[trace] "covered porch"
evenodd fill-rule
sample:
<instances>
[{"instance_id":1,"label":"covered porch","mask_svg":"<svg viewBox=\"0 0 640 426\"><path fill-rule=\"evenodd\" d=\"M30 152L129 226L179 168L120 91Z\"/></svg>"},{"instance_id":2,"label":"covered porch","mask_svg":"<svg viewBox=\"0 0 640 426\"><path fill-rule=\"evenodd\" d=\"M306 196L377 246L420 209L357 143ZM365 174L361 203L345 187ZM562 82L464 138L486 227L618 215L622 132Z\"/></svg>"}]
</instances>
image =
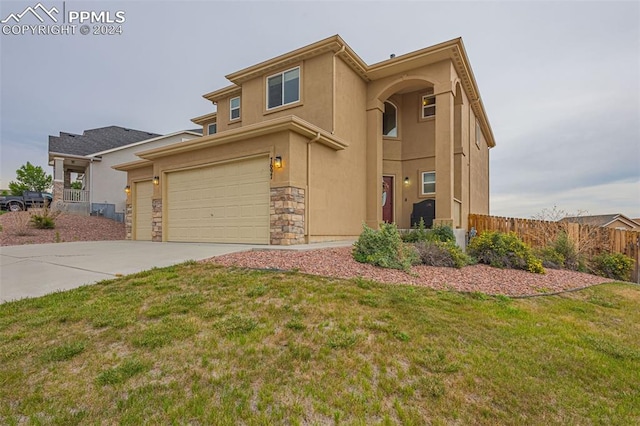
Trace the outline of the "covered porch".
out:
<instances>
[{"instance_id":1,"label":"covered porch","mask_svg":"<svg viewBox=\"0 0 640 426\"><path fill-rule=\"evenodd\" d=\"M54 171L53 198L53 205L55 209L77 214L88 215L91 213L91 194L90 190L91 184L90 178L91 172L90 168L93 161L99 161L99 159L80 156L65 155L64 157L58 156L50 158L50 163L53 167ZM71 185L77 182L80 184Z\"/></svg>"}]
</instances>

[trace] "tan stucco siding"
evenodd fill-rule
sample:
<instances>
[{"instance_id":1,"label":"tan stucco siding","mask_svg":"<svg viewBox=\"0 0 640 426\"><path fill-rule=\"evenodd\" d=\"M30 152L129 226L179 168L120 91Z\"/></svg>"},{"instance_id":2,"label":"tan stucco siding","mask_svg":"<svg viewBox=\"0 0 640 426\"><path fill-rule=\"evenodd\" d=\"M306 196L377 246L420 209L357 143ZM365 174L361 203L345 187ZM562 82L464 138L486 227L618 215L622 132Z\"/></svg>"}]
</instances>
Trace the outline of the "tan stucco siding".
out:
<instances>
[{"instance_id":1,"label":"tan stucco siding","mask_svg":"<svg viewBox=\"0 0 640 426\"><path fill-rule=\"evenodd\" d=\"M365 216L366 152L366 114L365 110L366 94L366 85L360 77L338 57L335 61L335 91L338 95L335 105L335 135L349 142L349 147L342 151L334 151L317 144L311 146L309 230L311 239L334 236L354 236L360 233ZM331 111L332 105L328 104L327 111Z\"/></svg>"},{"instance_id":2,"label":"tan stucco siding","mask_svg":"<svg viewBox=\"0 0 640 426\"><path fill-rule=\"evenodd\" d=\"M148 180L152 179L153 175L153 164L148 164L150 165L142 167L135 169L129 170L127 173L127 185L132 186L134 182L136 182L144 180ZM130 204L131 200L128 200L129 205Z\"/></svg>"},{"instance_id":3,"label":"tan stucco siding","mask_svg":"<svg viewBox=\"0 0 640 426\"><path fill-rule=\"evenodd\" d=\"M332 53L328 53L273 70L265 75L254 78L242 84L242 125L245 126L285 116L294 115L327 131L332 132L331 112L332 98ZM272 75L295 68L300 66L300 102L295 103L268 110L266 100L267 78Z\"/></svg>"},{"instance_id":4,"label":"tan stucco siding","mask_svg":"<svg viewBox=\"0 0 640 426\"><path fill-rule=\"evenodd\" d=\"M489 204L489 150L484 138L485 137L481 137L478 144L476 144L475 115L471 112L473 127L470 131L471 135L470 151L469 160L470 164L469 169L470 177L469 181L470 199L470 203L469 214L489 214L490 207Z\"/></svg>"}]
</instances>

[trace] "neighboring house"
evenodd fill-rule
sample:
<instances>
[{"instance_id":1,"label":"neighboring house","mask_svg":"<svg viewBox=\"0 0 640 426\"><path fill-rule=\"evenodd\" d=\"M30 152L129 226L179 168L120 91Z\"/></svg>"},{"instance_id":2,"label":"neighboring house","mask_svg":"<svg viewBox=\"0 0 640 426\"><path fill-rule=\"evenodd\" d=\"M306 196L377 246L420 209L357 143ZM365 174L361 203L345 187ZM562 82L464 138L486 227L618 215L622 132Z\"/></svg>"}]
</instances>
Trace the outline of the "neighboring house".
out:
<instances>
[{"instance_id":1,"label":"neighboring house","mask_svg":"<svg viewBox=\"0 0 640 426\"><path fill-rule=\"evenodd\" d=\"M600 227L605 227L614 229L635 230L640 230L640 223L621 214L609 214L607 215L595 215L589 216L567 217L561 220L562 221Z\"/></svg>"},{"instance_id":2,"label":"neighboring house","mask_svg":"<svg viewBox=\"0 0 640 426\"><path fill-rule=\"evenodd\" d=\"M178 143L201 136L201 134L193 131L183 131L164 136L153 133L114 126L88 130L79 135L61 132L59 136L49 136L49 162L54 168L54 207L81 214L99 214L120 221L124 221L124 215L126 196L124 189L127 183L126 174L112 169L113 165L137 159L136 152L160 147L166 145ZM77 174L83 189L71 189L71 174Z\"/></svg>"},{"instance_id":3,"label":"neighboring house","mask_svg":"<svg viewBox=\"0 0 640 426\"><path fill-rule=\"evenodd\" d=\"M116 167L127 172L130 187L128 238L161 241L194 241L288 244L355 238L361 231L363 223L375 228L384 220L407 229L422 217L429 224L449 225L463 231L470 213L489 214L489 149L496 145L461 38L456 39L368 66L339 36L334 36L225 76L233 84L203 96L217 107L215 112L192 119L203 128L203 137L181 144L138 152L141 160ZM149 183L158 176L158 185Z\"/></svg>"}]
</instances>

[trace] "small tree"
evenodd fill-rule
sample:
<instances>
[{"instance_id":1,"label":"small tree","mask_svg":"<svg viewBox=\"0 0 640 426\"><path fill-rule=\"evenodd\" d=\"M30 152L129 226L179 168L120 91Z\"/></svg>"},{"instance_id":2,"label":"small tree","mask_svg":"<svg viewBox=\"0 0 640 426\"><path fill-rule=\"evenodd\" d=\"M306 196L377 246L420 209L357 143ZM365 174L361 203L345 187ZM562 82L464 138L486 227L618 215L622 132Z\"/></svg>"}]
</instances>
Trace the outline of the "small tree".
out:
<instances>
[{"instance_id":1,"label":"small tree","mask_svg":"<svg viewBox=\"0 0 640 426\"><path fill-rule=\"evenodd\" d=\"M9 184L9 189L13 195L20 195L25 191L46 191L51 188L53 180L51 175L49 175L43 170L41 166L35 166L28 162L17 170L16 171L17 181L11 181Z\"/></svg>"},{"instance_id":2,"label":"small tree","mask_svg":"<svg viewBox=\"0 0 640 426\"><path fill-rule=\"evenodd\" d=\"M585 224L583 219L586 215L587 211L581 210L574 214L570 214L555 206L551 209L545 209L531 218L538 221L536 231L531 234L533 246L545 250L547 257L551 256L559 260L558 254L563 257L563 263L556 266L577 270L583 269L584 260L599 247L606 244L606 234L602 234L600 226L592 226ZM562 220L572 216L573 221Z\"/></svg>"}]
</instances>

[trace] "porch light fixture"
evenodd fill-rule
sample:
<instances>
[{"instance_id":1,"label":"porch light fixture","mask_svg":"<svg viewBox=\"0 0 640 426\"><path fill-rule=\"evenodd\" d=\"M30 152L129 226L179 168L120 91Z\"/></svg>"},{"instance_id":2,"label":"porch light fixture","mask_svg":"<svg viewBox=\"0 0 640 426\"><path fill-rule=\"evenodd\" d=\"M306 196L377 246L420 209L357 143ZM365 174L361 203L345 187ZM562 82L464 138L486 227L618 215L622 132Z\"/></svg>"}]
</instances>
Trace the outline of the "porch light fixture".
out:
<instances>
[{"instance_id":1,"label":"porch light fixture","mask_svg":"<svg viewBox=\"0 0 640 426\"><path fill-rule=\"evenodd\" d=\"M274 167L277 168L282 168L282 157L280 156L276 156L274 160Z\"/></svg>"},{"instance_id":2,"label":"porch light fixture","mask_svg":"<svg viewBox=\"0 0 640 426\"><path fill-rule=\"evenodd\" d=\"M405 185L409 185L410 182L409 177L405 177L404 182Z\"/></svg>"},{"instance_id":3,"label":"porch light fixture","mask_svg":"<svg viewBox=\"0 0 640 426\"><path fill-rule=\"evenodd\" d=\"M131 188L130 185L126 185L124 189L125 193L128 194L131 192Z\"/></svg>"},{"instance_id":4,"label":"porch light fixture","mask_svg":"<svg viewBox=\"0 0 640 426\"><path fill-rule=\"evenodd\" d=\"M153 179L153 184L155 185L159 185L159 178L160 180L159 176L154 176Z\"/></svg>"}]
</instances>

